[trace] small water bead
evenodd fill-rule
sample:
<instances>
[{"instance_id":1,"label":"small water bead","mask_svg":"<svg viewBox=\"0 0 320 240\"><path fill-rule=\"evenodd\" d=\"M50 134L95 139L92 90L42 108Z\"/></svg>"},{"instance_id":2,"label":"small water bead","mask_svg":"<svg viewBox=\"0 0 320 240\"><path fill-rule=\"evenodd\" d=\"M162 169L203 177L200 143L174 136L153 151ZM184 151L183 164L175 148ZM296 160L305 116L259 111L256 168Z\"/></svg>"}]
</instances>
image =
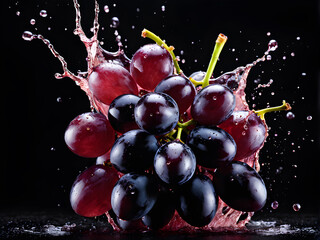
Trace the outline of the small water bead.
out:
<instances>
[{"instance_id":1,"label":"small water bead","mask_svg":"<svg viewBox=\"0 0 320 240\"><path fill-rule=\"evenodd\" d=\"M270 40L268 44L268 51L274 51L278 48L278 44L276 40Z\"/></svg>"},{"instance_id":2,"label":"small water bead","mask_svg":"<svg viewBox=\"0 0 320 240\"><path fill-rule=\"evenodd\" d=\"M300 210L301 209L301 205L298 203L294 203L296 204L292 204L294 205L292 206L294 211L296 211L296 212Z\"/></svg>"},{"instance_id":3,"label":"small water bead","mask_svg":"<svg viewBox=\"0 0 320 240\"><path fill-rule=\"evenodd\" d=\"M19 12L21 11L17 11L16 14L18 16L20 16L21 13Z\"/></svg>"},{"instance_id":4,"label":"small water bead","mask_svg":"<svg viewBox=\"0 0 320 240\"><path fill-rule=\"evenodd\" d=\"M267 32L267 36L270 36L272 34L269 32Z\"/></svg>"},{"instance_id":5,"label":"small water bead","mask_svg":"<svg viewBox=\"0 0 320 240\"><path fill-rule=\"evenodd\" d=\"M40 12L40 16L43 17L47 17L47 11L45 10L41 10Z\"/></svg>"},{"instance_id":6,"label":"small water bead","mask_svg":"<svg viewBox=\"0 0 320 240\"><path fill-rule=\"evenodd\" d=\"M31 32L29 31L24 31L22 35L22 38L27 41L30 41L38 37Z\"/></svg>"},{"instance_id":7,"label":"small water bead","mask_svg":"<svg viewBox=\"0 0 320 240\"><path fill-rule=\"evenodd\" d=\"M161 6L161 9L164 13L165 9L165 6L163 6L165 5Z\"/></svg>"},{"instance_id":8,"label":"small water bead","mask_svg":"<svg viewBox=\"0 0 320 240\"><path fill-rule=\"evenodd\" d=\"M62 101L62 98L60 97L59 97L55 100L59 103L63 102Z\"/></svg>"},{"instance_id":9,"label":"small water bead","mask_svg":"<svg viewBox=\"0 0 320 240\"><path fill-rule=\"evenodd\" d=\"M307 120L310 120L308 121L312 120L312 116L310 115L311 116L307 116Z\"/></svg>"},{"instance_id":10,"label":"small water bead","mask_svg":"<svg viewBox=\"0 0 320 240\"><path fill-rule=\"evenodd\" d=\"M290 111L290 112L287 113L286 116L287 119L294 119L295 118L295 114Z\"/></svg>"},{"instance_id":11,"label":"small water bead","mask_svg":"<svg viewBox=\"0 0 320 240\"><path fill-rule=\"evenodd\" d=\"M272 209L277 209L279 207L279 203L276 201L272 202L271 205Z\"/></svg>"},{"instance_id":12,"label":"small water bead","mask_svg":"<svg viewBox=\"0 0 320 240\"><path fill-rule=\"evenodd\" d=\"M35 25L36 21L35 19L31 19L30 22L31 25Z\"/></svg>"},{"instance_id":13,"label":"small water bead","mask_svg":"<svg viewBox=\"0 0 320 240\"><path fill-rule=\"evenodd\" d=\"M112 28L118 28L118 27L120 24L119 18L117 17L113 17L111 20L112 24L111 25Z\"/></svg>"},{"instance_id":14,"label":"small water bead","mask_svg":"<svg viewBox=\"0 0 320 240\"><path fill-rule=\"evenodd\" d=\"M105 13L109 13L110 10L109 9L108 5L105 5L104 7L104 11Z\"/></svg>"}]
</instances>

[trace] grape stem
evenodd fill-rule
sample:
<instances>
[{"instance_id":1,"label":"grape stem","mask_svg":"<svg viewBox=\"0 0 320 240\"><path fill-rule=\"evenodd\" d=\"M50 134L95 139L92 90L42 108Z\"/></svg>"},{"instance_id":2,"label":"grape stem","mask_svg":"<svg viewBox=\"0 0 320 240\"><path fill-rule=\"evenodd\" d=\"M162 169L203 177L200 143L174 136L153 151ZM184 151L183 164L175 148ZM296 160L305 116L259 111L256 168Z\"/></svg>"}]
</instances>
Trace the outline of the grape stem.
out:
<instances>
[{"instance_id":1,"label":"grape stem","mask_svg":"<svg viewBox=\"0 0 320 240\"><path fill-rule=\"evenodd\" d=\"M192 119L188 121L183 123L178 122L177 127L178 125L177 131L176 140L180 140L181 142L181 138L182 130L185 130L185 128L191 125L194 125L196 122Z\"/></svg>"},{"instance_id":2,"label":"grape stem","mask_svg":"<svg viewBox=\"0 0 320 240\"><path fill-rule=\"evenodd\" d=\"M256 111L253 111L263 120L265 120L265 116L264 118L265 113L279 111L286 111L291 110L291 107L289 103L286 103L285 99L284 101L283 99L283 104L280 106L273 107L260 110Z\"/></svg>"},{"instance_id":3,"label":"grape stem","mask_svg":"<svg viewBox=\"0 0 320 240\"><path fill-rule=\"evenodd\" d=\"M156 35L152 32L146 29L145 28L142 32L141 36L145 38L149 38L156 42L158 45L163 47L169 52L172 57L175 69L178 74L182 74L182 70L181 70L175 55L173 51L174 49L174 47L172 46L169 47L160 37Z\"/></svg>"},{"instance_id":4,"label":"grape stem","mask_svg":"<svg viewBox=\"0 0 320 240\"><path fill-rule=\"evenodd\" d=\"M216 41L216 42L213 53L212 54L211 59L208 66L205 77L204 78L201 82L203 88L209 85L209 80L212 75L213 72L220 54L223 48L225 43L227 40L227 36L223 35L225 34L220 33Z\"/></svg>"}]
</instances>

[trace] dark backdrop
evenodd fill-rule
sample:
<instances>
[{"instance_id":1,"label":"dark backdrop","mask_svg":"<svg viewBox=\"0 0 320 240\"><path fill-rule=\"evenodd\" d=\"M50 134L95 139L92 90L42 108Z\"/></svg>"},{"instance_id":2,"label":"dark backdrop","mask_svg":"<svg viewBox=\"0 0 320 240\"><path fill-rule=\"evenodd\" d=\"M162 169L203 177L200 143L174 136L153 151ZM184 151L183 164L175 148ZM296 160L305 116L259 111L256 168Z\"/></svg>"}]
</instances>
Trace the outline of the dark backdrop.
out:
<instances>
[{"instance_id":1,"label":"dark backdrop","mask_svg":"<svg viewBox=\"0 0 320 240\"><path fill-rule=\"evenodd\" d=\"M318 116L319 102L318 98L319 60L318 12L319 6L317 1L238 1L234 0L196 1L104 1L100 0L100 25L105 28L98 34L106 49L114 51L117 49L114 35L114 29L110 29L111 18L115 16L120 19L119 31L129 57L142 45L151 41L140 37L141 29L146 28L166 39L167 43L176 47L175 53L186 62L180 66L187 75L199 70L206 70L217 35L221 32L229 37L214 73L217 77L222 71L228 71L251 62L266 51L269 40L276 39L280 47L272 54L272 60L260 64L253 69L248 79L247 96L251 107L254 103L257 109L278 105L284 99L293 105L294 119L288 120L285 113L275 113L267 116L267 121L270 128L268 140L260 155L260 160L263 165L261 175L265 180L269 190L268 202L263 212L271 211L270 203L277 200L280 208L273 211L293 212L292 207L293 203L300 203L302 207L301 212L316 212L319 204L319 185ZM86 70L86 53L83 45L73 33L75 14L72 1L51 0L47 1L1 1L1 111L2 123L1 127L0 202L0 209L18 208L23 209L43 209L70 210L68 197L71 186L78 173L94 163L95 159L83 159L68 151L63 139L64 131L70 121L77 115L90 110L87 96L69 79L56 80L53 75L57 72L62 72L60 63L52 55L44 44L38 40L27 42L21 38L23 32L27 30L44 35L66 59L71 71ZM89 34L93 19L94 2L80 0L84 30ZM255 90L259 81L263 84L268 83L270 79L274 79L270 87ZM47 10L48 16L44 18L38 15L41 9ZM109 5L110 13L103 12L103 5ZM30 24L31 19L37 20L35 25ZM312 116L312 120L307 120L307 116Z\"/></svg>"}]
</instances>

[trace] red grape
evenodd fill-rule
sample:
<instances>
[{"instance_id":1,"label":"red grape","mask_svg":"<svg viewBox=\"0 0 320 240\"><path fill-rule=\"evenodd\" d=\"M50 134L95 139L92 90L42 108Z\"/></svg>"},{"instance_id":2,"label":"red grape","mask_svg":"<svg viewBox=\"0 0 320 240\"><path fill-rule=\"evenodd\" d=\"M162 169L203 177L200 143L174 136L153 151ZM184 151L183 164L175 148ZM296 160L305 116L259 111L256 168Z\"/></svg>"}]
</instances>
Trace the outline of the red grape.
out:
<instances>
[{"instance_id":1,"label":"red grape","mask_svg":"<svg viewBox=\"0 0 320 240\"><path fill-rule=\"evenodd\" d=\"M74 211L81 216L90 217L100 216L111 209L111 194L114 186L119 179L117 171L113 167L101 165L94 165L87 169L78 176L75 181L71 189L70 195L70 199L71 205Z\"/></svg>"},{"instance_id":2,"label":"red grape","mask_svg":"<svg viewBox=\"0 0 320 240\"><path fill-rule=\"evenodd\" d=\"M153 90L161 80L167 77L173 73L174 68L172 58L169 52L164 48L156 44L147 44L139 49L134 55L131 62L130 67L130 71L133 77L139 86L147 90Z\"/></svg>"},{"instance_id":3,"label":"red grape","mask_svg":"<svg viewBox=\"0 0 320 240\"><path fill-rule=\"evenodd\" d=\"M111 148L114 141L115 136L115 132L108 121L105 116L99 113L88 112L80 115L71 121L65 132L64 138L67 145L71 151L80 156L90 158L101 156L105 153Z\"/></svg>"},{"instance_id":4,"label":"red grape","mask_svg":"<svg viewBox=\"0 0 320 240\"><path fill-rule=\"evenodd\" d=\"M233 138L237 145L237 153L233 160L240 160L244 158L248 157L254 153L261 148L265 140L267 135L267 131L266 126L262 119L253 112L243 111L236 111L225 121L218 126L223 129L230 134Z\"/></svg>"},{"instance_id":5,"label":"red grape","mask_svg":"<svg viewBox=\"0 0 320 240\"><path fill-rule=\"evenodd\" d=\"M191 110L191 114L193 118L197 122L202 125L218 125L229 117L232 113L235 107L235 97L230 89L224 86L218 84L214 84L206 87L201 90L195 97Z\"/></svg>"},{"instance_id":6,"label":"red grape","mask_svg":"<svg viewBox=\"0 0 320 240\"><path fill-rule=\"evenodd\" d=\"M172 97L176 102L177 103L179 108L179 112L182 113L186 111L191 105L196 94L196 90L193 84L186 77L179 75L172 75L162 80L156 87L154 91L155 92L160 92L165 93Z\"/></svg>"},{"instance_id":7,"label":"red grape","mask_svg":"<svg viewBox=\"0 0 320 240\"><path fill-rule=\"evenodd\" d=\"M131 76L129 72L123 67L117 64L105 62L95 67L90 75L88 79L89 87L94 96L98 99L103 103L108 105L118 96L124 94L131 94L138 95L138 89L136 84L134 80Z\"/></svg>"}]
</instances>

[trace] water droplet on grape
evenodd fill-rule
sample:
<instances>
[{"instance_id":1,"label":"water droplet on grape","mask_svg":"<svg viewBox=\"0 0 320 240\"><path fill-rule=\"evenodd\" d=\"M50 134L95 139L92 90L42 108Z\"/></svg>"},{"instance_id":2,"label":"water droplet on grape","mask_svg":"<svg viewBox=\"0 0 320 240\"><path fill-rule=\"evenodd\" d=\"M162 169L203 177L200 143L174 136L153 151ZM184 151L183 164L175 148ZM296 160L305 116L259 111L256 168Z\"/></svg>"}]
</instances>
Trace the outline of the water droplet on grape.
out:
<instances>
[{"instance_id":1,"label":"water droplet on grape","mask_svg":"<svg viewBox=\"0 0 320 240\"><path fill-rule=\"evenodd\" d=\"M294 119L295 118L295 114L291 113L293 112L289 112L286 114L286 118L289 119Z\"/></svg>"},{"instance_id":2,"label":"water droplet on grape","mask_svg":"<svg viewBox=\"0 0 320 240\"><path fill-rule=\"evenodd\" d=\"M268 51L274 51L278 48L278 44L276 40L270 40L268 44Z\"/></svg>"},{"instance_id":3,"label":"water droplet on grape","mask_svg":"<svg viewBox=\"0 0 320 240\"><path fill-rule=\"evenodd\" d=\"M294 211L296 211L296 212L300 210L301 209L301 205L298 203L294 203L296 204L292 204L294 205L292 206Z\"/></svg>"},{"instance_id":4,"label":"water droplet on grape","mask_svg":"<svg viewBox=\"0 0 320 240\"><path fill-rule=\"evenodd\" d=\"M40 16L43 17L47 17L47 11L45 10L41 10L40 12Z\"/></svg>"},{"instance_id":5,"label":"water droplet on grape","mask_svg":"<svg viewBox=\"0 0 320 240\"><path fill-rule=\"evenodd\" d=\"M110 20L112 21L111 27L113 28L117 28L119 26L120 22L118 18L119 17L114 17Z\"/></svg>"},{"instance_id":6,"label":"water droplet on grape","mask_svg":"<svg viewBox=\"0 0 320 240\"><path fill-rule=\"evenodd\" d=\"M271 203L271 207L274 209L277 209L279 207L279 203L276 201L275 201Z\"/></svg>"}]
</instances>

